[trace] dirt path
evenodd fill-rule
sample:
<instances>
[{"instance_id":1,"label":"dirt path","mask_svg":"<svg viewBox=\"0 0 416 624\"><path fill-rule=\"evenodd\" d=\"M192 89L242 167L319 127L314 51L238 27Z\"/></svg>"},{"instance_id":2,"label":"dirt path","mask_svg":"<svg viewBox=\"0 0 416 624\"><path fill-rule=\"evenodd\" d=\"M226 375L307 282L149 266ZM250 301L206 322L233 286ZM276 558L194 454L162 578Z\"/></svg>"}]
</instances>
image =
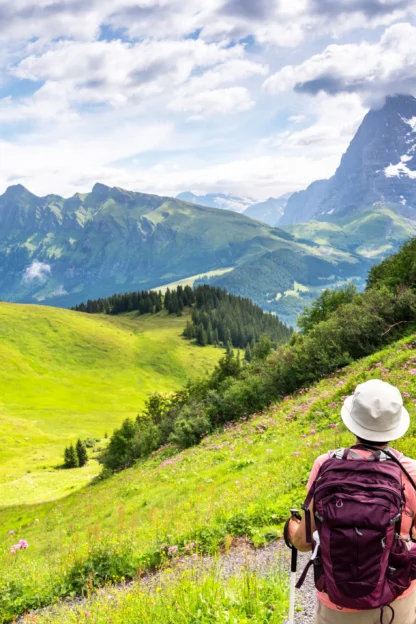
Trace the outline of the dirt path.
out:
<instances>
[{"instance_id":1,"label":"dirt path","mask_svg":"<svg viewBox=\"0 0 416 624\"><path fill-rule=\"evenodd\" d=\"M265 575L269 574L284 566L289 576L290 562L290 554L284 545L282 541L272 543L262 548L255 549L247 542L240 539L228 553L221 554L216 560L209 555L196 560L189 557L179 559L175 562L174 569L177 574L186 569L194 569L202 573L208 570L215 564L219 567L220 573L225 578L234 575L241 574L242 568ZM302 610L295 612L295 624L312 624L313 620L315 604L315 589L313 583L313 574L311 573L306 580L302 590L296 590L296 606ZM147 575L138 581L116 586L115 591L123 592L130 591L136 588L138 583L147 587L151 590L160 584L163 571L157 571ZM28 624L33 621L32 616L48 612L54 614L55 608L51 606L28 615L17 619L17 623ZM86 603L87 598L79 597L60 604L64 604L71 609ZM310 555L299 555L299 572L303 570Z\"/></svg>"}]
</instances>

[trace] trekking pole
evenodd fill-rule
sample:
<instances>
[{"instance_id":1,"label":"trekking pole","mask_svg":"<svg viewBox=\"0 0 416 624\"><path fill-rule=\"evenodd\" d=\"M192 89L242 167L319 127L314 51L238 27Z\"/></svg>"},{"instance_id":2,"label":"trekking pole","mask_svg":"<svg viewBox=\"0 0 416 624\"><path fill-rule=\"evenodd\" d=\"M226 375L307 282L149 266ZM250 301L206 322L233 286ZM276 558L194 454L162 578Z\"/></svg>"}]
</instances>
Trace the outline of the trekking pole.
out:
<instances>
[{"instance_id":1,"label":"trekking pole","mask_svg":"<svg viewBox=\"0 0 416 624\"><path fill-rule=\"evenodd\" d=\"M290 586L290 598L289 617L288 624L294 624L295 598L295 591L296 579L297 565L298 551L289 540L288 534L288 530L289 524L292 518L297 518L295 519L301 520L301 515L297 509L290 509L291 516L286 523L284 530L284 536L285 542L287 546L291 551L291 563Z\"/></svg>"}]
</instances>

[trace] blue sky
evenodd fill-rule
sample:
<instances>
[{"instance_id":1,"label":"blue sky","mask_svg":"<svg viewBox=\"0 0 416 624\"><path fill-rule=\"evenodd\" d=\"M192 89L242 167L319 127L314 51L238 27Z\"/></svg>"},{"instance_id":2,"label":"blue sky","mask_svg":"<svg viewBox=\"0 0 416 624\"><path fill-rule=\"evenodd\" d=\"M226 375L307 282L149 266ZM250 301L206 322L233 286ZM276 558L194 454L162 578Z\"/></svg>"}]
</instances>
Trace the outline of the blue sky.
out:
<instances>
[{"instance_id":1,"label":"blue sky","mask_svg":"<svg viewBox=\"0 0 416 624\"><path fill-rule=\"evenodd\" d=\"M381 106L386 95L400 92L416 94L416 2L407 0L191 0L8 0L0 0L0 192L19 181L37 194L57 193L65 195L88 191L96 181L135 190L171 195L190 189L196 193L221 192L262 199L303 188L313 180L331 176L365 113L372 107Z\"/></svg>"}]
</instances>

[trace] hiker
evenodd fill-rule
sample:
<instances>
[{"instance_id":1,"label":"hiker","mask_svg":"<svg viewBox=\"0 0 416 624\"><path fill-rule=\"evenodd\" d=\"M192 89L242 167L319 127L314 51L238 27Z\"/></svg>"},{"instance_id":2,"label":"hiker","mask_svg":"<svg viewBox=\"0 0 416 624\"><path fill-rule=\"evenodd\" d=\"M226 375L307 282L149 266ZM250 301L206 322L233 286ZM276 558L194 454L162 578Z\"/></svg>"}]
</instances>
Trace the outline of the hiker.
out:
<instances>
[{"instance_id":1,"label":"hiker","mask_svg":"<svg viewBox=\"0 0 416 624\"><path fill-rule=\"evenodd\" d=\"M318 595L314 624L416 624L416 580L416 546L413 542L416 508L416 461L390 448L388 443L402 437L409 428L410 418L398 389L380 380L370 380L358 386L354 394L346 399L341 414L344 424L356 436L357 442L352 448L329 452L315 460L308 482L308 496L303 507L304 513L301 521L293 516L287 523L288 539L295 549L305 552L313 550L312 559L308 566L313 567ZM297 586L304 582L302 577Z\"/></svg>"}]
</instances>

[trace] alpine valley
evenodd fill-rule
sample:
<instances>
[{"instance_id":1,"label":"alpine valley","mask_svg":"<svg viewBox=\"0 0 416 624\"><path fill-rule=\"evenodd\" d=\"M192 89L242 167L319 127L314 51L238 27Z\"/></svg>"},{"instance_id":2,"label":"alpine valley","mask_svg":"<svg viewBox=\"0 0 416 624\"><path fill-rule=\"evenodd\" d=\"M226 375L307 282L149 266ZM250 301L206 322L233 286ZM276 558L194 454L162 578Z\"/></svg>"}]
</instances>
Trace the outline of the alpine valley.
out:
<instances>
[{"instance_id":1,"label":"alpine valley","mask_svg":"<svg viewBox=\"0 0 416 624\"><path fill-rule=\"evenodd\" d=\"M90 193L75 195L67 200L54 194L39 198L20 185L10 186L0 198L0 298L7 301L47 304L62 307L70 307L84 300L135 290L162 288L173 284L205 282L225 288L231 293L251 298L265 309L275 312L287 323L294 324L298 313L326 287L335 287L352 280L361 288L373 263L398 249L401 243L415 233L416 171L416 99L408 95L387 98L384 108L367 114L333 178L315 182L305 191L255 204L251 200L230 196L182 194L180 199L133 192L97 183ZM222 208L198 205L197 201Z\"/></svg>"},{"instance_id":2,"label":"alpine valley","mask_svg":"<svg viewBox=\"0 0 416 624\"><path fill-rule=\"evenodd\" d=\"M67 200L55 195L37 197L21 186L9 187L0 200L0 299L28 303L38 302L61 307L70 307L85 300L128 291L162 287L183 280L189 283L201 278L230 273L232 284L229 291L240 294L241 290L269 309L277 311L277 299L296 283L320 285L353 276L364 277L370 263L356 255L295 238L290 234L231 211L205 207L171 198L142 194L96 184L90 194L78 194ZM242 274L247 275L248 283L240 284ZM255 273L263 275L260 287ZM270 272L274 275L272 284L267 280Z\"/></svg>"}]
</instances>

